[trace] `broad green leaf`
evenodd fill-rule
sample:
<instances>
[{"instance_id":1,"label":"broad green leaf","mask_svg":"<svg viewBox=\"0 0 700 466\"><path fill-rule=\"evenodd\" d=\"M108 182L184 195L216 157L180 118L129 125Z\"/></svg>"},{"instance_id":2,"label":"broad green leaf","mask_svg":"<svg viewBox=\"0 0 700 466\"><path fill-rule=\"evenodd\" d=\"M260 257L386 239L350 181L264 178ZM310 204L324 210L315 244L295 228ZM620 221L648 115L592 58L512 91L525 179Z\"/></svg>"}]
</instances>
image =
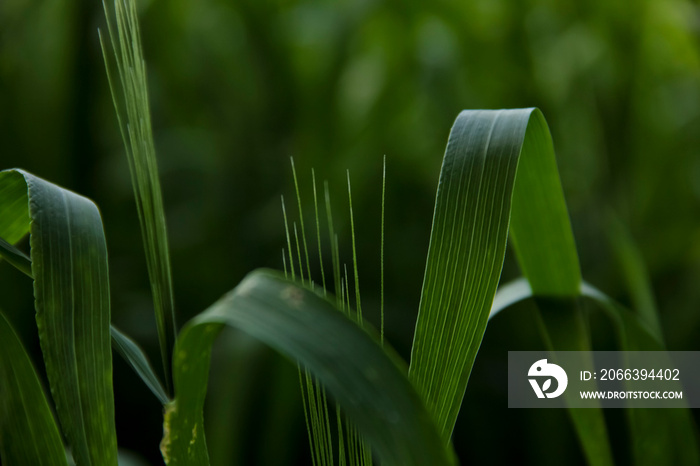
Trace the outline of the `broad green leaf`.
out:
<instances>
[{"instance_id":1,"label":"broad green leaf","mask_svg":"<svg viewBox=\"0 0 700 466\"><path fill-rule=\"evenodd\" d=\"M537 109L464 111L458 117L451 131L441 170L436 200L431 236L411 359L410 377L426 400L445 442L449 442L462 401L470 373L483 336L501 272L509 227L521 267L533 290L538 294L557 296L577 296L580 282L578 260L556 167L550 134L543 116Z\"/></svg>"},{"instance_id":2,"label":"broad green leaf","mask_svg":"<svg viewBox=\"0 0 700 466\"><path fill-rule=\"evenodd\" d=\"M112 345L139 376L146 385L158 399L162 404L166 404L170 401L160 381L154 371L147 357L143 351L136 343L123 333L113 326L110 326L111 331Z\"/></svg>"},{"instance_id":3,"label":"broad green leaf","mask_svg":"<svg viewBox=\"0 0 700 466\"><path fill-rule=\"evenodd\" d=\"M4 316L0 311L0 458L3 464L10 466L15 465L57 466L66 465L64 449L56 423L34 368L18 337Z\"/></svg>"},{"instance_id":4,"label":"broad green leaf","mask_svg":"<svg viewBox=\"0 0 700 466\"><path fill-rule=\"evenodd\" d=\"M18 218L25 218L25 223L14 222L4 226L0 236L13 239L20 238L30 230L31 270L34 281L36 317L45 365L58 416L74 456L80 465L116 465L117 453L112 382L112 366L109 329L110 308L107 251L99 210L90 200L20 170L0 171L0 186L12 186L13 190L3 190L0 199L0 212L10 211ZM17 198L26 201L22 213ZM24 183L24 193L15 187Z\"/></svg>"},{"instance_id":5,"label":"broad green leaf","mask_svg":"<svg viewBox=\"0 0 700 466\"><path fill-rule=\"evenodd\" d=\"M211 346L224 324L240 329L300 363L310 371L336 399L348 417L371 445L383 465L449 465L454 461L451 447L445 447L424 404L405 376L401 361L387 345L383 350L377 338L361 328L324 298L269 271L256 271L247 276L239 286L186 325L180 334L176 347L174 363L175 400L166 407L164 435L161 449L168 465L208 465L208 456L204 439L202 411L209 369Z\"/></svg>"},{"instance_id":6,"label":"broad green leaf","mask_svg":"<svg viewBox=\"0 0 700 466\"><path fill-rule=\"evenodd\" d=\"M116 79L112 76L110 62L102 35L100 38L110 89L127 157L140 224L154 303L163 366L165 371L166 385L170 388L172 351L176 336L176 328L170 259L166 223L152 131L146 76L146 67L142 50L135 0L114 0L113 11L103 2L108 31L117 70ZM118 78L122 92L117 91L114 81Z\"/></svg>"}]
</instances>

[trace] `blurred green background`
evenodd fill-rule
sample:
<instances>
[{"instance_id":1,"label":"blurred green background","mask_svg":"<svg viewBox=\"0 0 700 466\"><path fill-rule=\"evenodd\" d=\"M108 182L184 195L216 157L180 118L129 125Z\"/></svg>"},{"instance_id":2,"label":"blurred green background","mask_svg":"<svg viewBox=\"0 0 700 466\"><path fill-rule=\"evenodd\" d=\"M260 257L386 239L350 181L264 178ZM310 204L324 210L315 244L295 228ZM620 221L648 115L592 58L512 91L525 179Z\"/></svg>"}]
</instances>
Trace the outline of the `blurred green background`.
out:
<instances>
[{"instance_id":1,"label":"blurred green background","mask_svg":"<svg viewBox=\"0 0 700 466\"><path fill-rule=\"evenodd\" d=\"M363 308L377 324L379 303L379 250L382 155L387 155L386 254L387 334L390 342L408 359L419 298L437 180L447 136L455 116L462 109L540 106L550 124L585 279L623 302L629 303L621 272L607 243L608 213L615 212L631 232L649 269L669 349L698 350L700 286L700 7L686 0L549 1L517 0L432 1L154 0L139 2L156 140L172 250L177 311L180 325L205 308L256 266L280 268L284 234L279 195L286 195L290 212L295 212L289 156L295 158L307 215L313 212L310 168L330 182L343 261L351 261L345 171L351 170ZM114 323L139 341L158 363L159 359L147 275L127 166L108 89L96 28L105 26L100 2L81 0L1 0L0 5L0 168L19 167L94 199L102 210L110 254ZM214 464L310 464L295 366L244 336L230 332L220 341L210 382L209 441ZM582 455L564 410L507 410L505 372L506 351L542 348L528 310L514 308L490 323L469 386L453 440L463 464L581 464ZM119 358L114 361L119 444L158 465L162 415L158 404ZM40 365L29 280L0 264L3 305ZM606 411L619 463L629 462L624 414ZM603 319L593 325L596 349L615 349ZM517 264L507 257L503 280L518 276Z\"/></svg>"}]
</instances>

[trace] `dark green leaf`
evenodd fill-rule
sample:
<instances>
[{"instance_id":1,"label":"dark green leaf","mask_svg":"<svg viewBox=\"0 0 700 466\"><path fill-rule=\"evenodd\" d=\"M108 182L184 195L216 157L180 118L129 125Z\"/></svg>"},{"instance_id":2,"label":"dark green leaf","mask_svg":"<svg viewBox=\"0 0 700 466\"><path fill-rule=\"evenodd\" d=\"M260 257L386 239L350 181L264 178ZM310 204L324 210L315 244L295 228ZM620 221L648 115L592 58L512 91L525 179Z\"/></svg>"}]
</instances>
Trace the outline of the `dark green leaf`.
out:
<instances>
[{"instance_id":1,"label":"dark green leaf","mask_svg":"<svg viewBox=\"0 0 700 466\"><path fill-rule=\"evenodd\" d=\"M7 466L18 465L55 466L66 465L64 449L56 423L34 368L18 337L2 313L0 311L0 457Z\"/></svg>"},{"instance_id":2,"label":"dark green leaf","mask_svg":"<svg viewBox=\"0 0 700 466\"><path fill-rule=\"evenodd\" d=\"M15 241L31 230L31 270L34 281L36 316L42 350L52 394L63 430L76 460L81 465L117 465L117 454L112 383L112 366L109 329L110 317L109 283L106 245L99 210L90 200L22 171L0 171L0 186L13 188L1 190L0 211L11 211L14 217L25 220L24 225L18 221L5 224L0 236ZM22 184L25 191L17 189Z\"/></svg>"},{"instance_id":3,"label":"dark green leaf","mask_svg":"<svg viewBox=\"0 0 700 466\"><path fill-rule=\"evenodd\" d=\"M9 263L29 277L32 278L31 265L31 260L28 256L0 237L0 257L5 258Z\"/></svg>"},{"instance_id":4,"label":"dark green leaf","mask_svg":"<svg viewBox=\"0 0 700 466\"><path fill-rule=\"evenodd\" d=\"M648 275L646 266L640 252L623 224L613 216L609 223L608 234L612 250L617 260L631 298L633 302L633 308L646 324L648 329L659 343L663 343L664 339L659 317L654 298L650 279Z\"/></svg>"},{"instance_id":5,"label":"dark green leaf","mask_svg":"<svg viewBox=\"0 0 700 466\"><path fill-rule=\"evenodd\" d=\"M627 410L632 452L635 464L640 465L679 464L700 465L700 452L698 448L698 436L697 429L689 409L665 409L637 408ZM584 283L582 290L583 296L593 301L604 310L614 324L617 332L621 351L665 351L663 343L658 337L659 328L649 323L645 315L634 314L592 286ZM672 367L670 360L667 367Z\"/></svg>"},{"instance_id":6,"label":"dark green leaf","mask_svg":"<svg viewBox=\"0 0 700 466\"><path fill-rule=\"evenodd\" d=\"M357 427L384 465L452 465L452 450L445 447L422 401L404 374L405 370L399 358L386 346L382 349L377 338L358 326L325 299L271 272L259 271L250 274L239 286L185 326L177 342L174 363L175 400L166 409L165 435L161 448L169 465L198 465L209 464L202 426L202 407L206 392L211 346L223 325L236 327L257 338L308 368L336 399L348 417Z\"/></svg>"},{"instance_id":7,"label":"dark green leaf","mask_svg":"<svg viewBox=\"0 0 700 466\"><path fill-rule=\"evenodd\" d=\"M143 350L132 340L113 326L110 327L112 341L112 345L134 370L159 400L165 405L169 400L167 395ZM0 256L5 257L9 263L32 278L31 267L31 259L22 252L17 249L0 238Z\"/></svg>"},{"instance_id":8,"label":"dark green leaf","mask_svg":"<svg viewBox=\"0 0 700 466\"><path fill-rule=\"evenodd\" d=\"M166 404L170 401L160 381L154 371L147 357L143 351L134 341L114 327L112 325L111 329L112 345L127 362L162 404Z\"/></svg>"}]
</instances>

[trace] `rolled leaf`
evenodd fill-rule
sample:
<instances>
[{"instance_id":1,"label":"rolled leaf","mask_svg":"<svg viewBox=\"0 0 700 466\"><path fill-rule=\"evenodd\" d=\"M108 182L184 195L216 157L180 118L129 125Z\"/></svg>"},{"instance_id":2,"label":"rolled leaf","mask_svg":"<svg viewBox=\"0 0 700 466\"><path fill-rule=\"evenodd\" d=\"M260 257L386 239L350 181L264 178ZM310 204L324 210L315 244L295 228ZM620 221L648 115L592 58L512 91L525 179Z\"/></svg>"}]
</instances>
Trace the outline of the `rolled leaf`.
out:
<instances>
[{"instance_id":1,"label":"rolled leaf","mask_svg":"<svg viewBox=\"0 0 700 466\"><path fill-rule=\"evenodd\" d=\"M0 236L14 242L31 232L30 244L31 270L34 281L36 317L42 351L52 395L60 423L78 465L117 465L117 457L110 338L110 308L107 251L100 213L92 201L20 170L0 171L0 211L9 213L14 220L1 225Z\"/></svg>"}]
</instances>

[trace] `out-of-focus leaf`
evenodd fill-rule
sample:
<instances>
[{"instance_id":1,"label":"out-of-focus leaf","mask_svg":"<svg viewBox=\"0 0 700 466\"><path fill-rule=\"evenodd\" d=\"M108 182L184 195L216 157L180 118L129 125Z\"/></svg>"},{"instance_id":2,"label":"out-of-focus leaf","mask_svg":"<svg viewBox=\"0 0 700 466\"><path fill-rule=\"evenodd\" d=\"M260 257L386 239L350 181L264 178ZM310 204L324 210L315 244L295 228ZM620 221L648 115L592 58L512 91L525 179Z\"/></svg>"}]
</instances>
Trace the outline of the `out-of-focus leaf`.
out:
<instances>
[{"instance_id":1,"label":"out-of-focus leaf","mask_svg":"<svg viewBox=\"0 0 700 466\"><path fill-rule=\"evenodd\" d=\"M577 255L557 171L551 137L543 116L538 109L494 110L464 111L458 116L451 131L443 162L437 194L428 256L411 358L410 377L426 400L445 442L449 442L462 401L473 363L481 343L501 272L509 227L521 267L536 294L559 296L576 296L579 288L580 274Z\"/></svg>"},{"instance_id":2,"label":"out-of-focus leaf","mask_svg":"<svg viewBox=\"0 0 700 466\"><path fill-rule=\"evenodd\" d=\"M586 324L584 312L579 297L557 298L534 296L533 303L539 311L535 313L547 350L552 351L575 351L578 356L580 367L592 367L592 361L588 355L591 350L590 335ZM612 466L614 462L606 425L602 409L598 406L597 408L578 409L568 409L568 413L576 432L584 454L589 464L595 466ZM575 392L564 391L564 402L576 396Z\"/></svg>"},{"instance_id":3,"label":"out-of-focus leaf","mask_svg":"<svg viewBox=\"0 0 700 466\"><path fill-rule=\"evenodd\" d=\"M697 429L688 409L650 409L636 408L627 410L630 438L634 464L643 465L672 464L700 464L700 457L697 441ZM593 301L611 320L617 333L620 351L662 351L666 349L653 328L641 315L634 314L603 293L587 283L582 282L579 302L584 299ZM547 300L535 299L543 315L543 332L550 350L588 350L581 320L559 303L555 305L548 305ZM603 464L595 458L608 455L594 454L604 442L595 440L595 433L602 420L597 419L596 410L573 409L569 411L591 464ZM524 285L522 278L501 287L494 300L492 316L504 308L533 296Z\"/></svg>"},{"instance_id":4,"label":"out-of-focus leaf","mask_svg":"<svg viewBox=\"0 0 700 466\"><path fill-rule=\"evenodd\" d=\"M537 308L541 333L547 347L551 351L590 351L590 344L581 313L580 305L577 298L562 299L540 298L534 300ZM591 408L589 409L570 409L569 414L584 452L589 463L593 465L614 465L605 423L601 408ZM524 278L520 278L500 287L495 297L489 320L505 308L527 299L534 298L531 288ZM589 364L591 361L582 361L582 364ZM565 401L569 394L565 393Z\"/></svg>"},{"instance_id":5,"label":"out-of-focus leaf","mask_svg":"<svg viewBox=\"0 0 700 466\"><path fill-rule=\"evenodd\" d=\"M527 280L523 277L520 278L499 287L493 301L489 316L489 320L506 308L511 306L519 302L532 297L532 290Z\"/></svg>"},{"instance_id":6,"label":"out-of-focus leaf","mask_svg":"<svg viewBox=\"0 0 700 466\"><path fill-rule=\"evenodd\" d=\"M0 212L12 212L14 217L25 220L24 224L18 221L4 224L0 236L15 241L31 230L31 271L34 281L36 316L42 350L52 395L60 422L73 454L81 465L117 465L117 453L112 382L112 366L109 329L110 321L110 308L107 252L100 214L94 202L20 170L0 171L0 187L11 186L0 191ZM19 184L24 186L24 192L18 189Z\"/></svg>"},{"instance_id":7,"label":"out-of-focus leaf","mask_svg":"<svg viewBox=\"0 0 700 466\"><path fill-rule=\"evenodd\" d=\"M4 315L0 311L0 458L7 466L16 465L59 466L66 465L64 449L56 423L34 368L22 344Z\"/></svg>"},{"instance_id":8,"label":"out-of-focus leaf","mask_svg":"<svg viewBox=\"0 0 700 466\"><path fill-rule=\"evenodd\" d=\"M143 351L134 341L114 327L112 325L111 329L112 345L140 377L146 385L158 399L162 404L166 404L170 401L160 381L154 371L147 357Z\"/></svg>"},{"instance_id":9,"label":"out-of-focus leaf","mask_svg":"<svg viewBox=\"0 0 700 466\"><path fill-rule=\"evenodd\" d=\"M5 258L7 262L31 278L32 277L31 268L31 261L28 256L0 237L0 258Z\"/></svg>"},{"instance_id":10,"label":"out-of-focus leaf","mask_svg":"<svg viewBox=\"0 0 700 466\"><path fill-rule=\"evenodd\" d=\"M336 399L346 414L371 445L378 458L386 465L448 465L454 462L451 447L445 447L433 422L422 401L406 377L400 360L387 345L382 349L377 338L358 326L325 299L271 272L259 271L250 274L231 292L191 321L183 329L177 342L174 363L175 400L167 406L163 441L160 447L168 465L198 465L209 464L204 437L202 412L209 366L211 345L224 324L236 327L257 338L308 368Z\"/></svg>"},{"instance_id":11,"label":"out-of-focus leaf","mask_svg":"<svg viewBox=\"0 0 700 466\"><path fill-rule=\"evenodd\" d=\"M608 234L611 247L619 265L633 303L633 308L639 315L641 320L645 322L648 329L659 343L664 343L663 334L653 294L651 281L648 275L646 266L639 251L629 233L621 222L613 216L609 223Z\"/></svg>"},{"instance_id":12,"label":"out-of-focus leaf","mask_svg":"<svg viewBox=\"0 0 700 466\"><path fill-rule=\"evenodd\" d=\"M695 465L700 464L700 452L698 448L698 432L689 409L665 409L637 408L627 410L632 452L635 464L646 466L662 464L682 464ZM658 328L648 322L644 315L634 314L600 291L585 282L582 287L582 293L584 297L593 301L606 313L615 325L621 350L626 351L664 351L665 347L657 334Z\"/></svg>"}]
</instances>

